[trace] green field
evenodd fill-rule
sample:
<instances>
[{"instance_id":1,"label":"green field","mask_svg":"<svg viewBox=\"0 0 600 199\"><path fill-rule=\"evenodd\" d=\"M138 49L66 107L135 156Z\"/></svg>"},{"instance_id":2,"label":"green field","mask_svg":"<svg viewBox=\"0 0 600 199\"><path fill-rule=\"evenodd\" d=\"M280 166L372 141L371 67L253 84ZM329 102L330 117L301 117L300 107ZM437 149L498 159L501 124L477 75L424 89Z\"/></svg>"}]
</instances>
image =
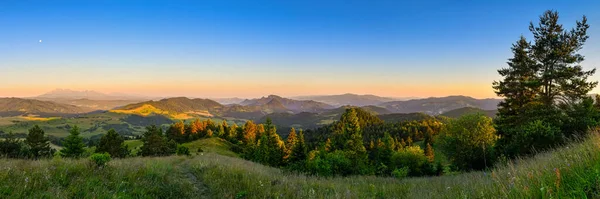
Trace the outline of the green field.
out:
<instances>
[{"instance_id":1,"label":"green field","mask_svg":"<svg viewBox=\"0 0 600 199\"><path fill-rule=\"evenodd\" d=\"M226 156L233 157L239 157L239 155L231 151L232 144L227 141L226 141L221 138L213 137L214 138L202 139L187 143L182 144L189 148L191 153L195 153L199 150L197 149L202 149L203 153L214 153Z\"/></svg>"},{"instance_id":2,"label":"green field","mask_svg":"<svg viewBox=\"0 0 600 199\"><path fill-rule=\"evenodd\" d=\"M148 158L139 157L113 160L105 168L94 168L87 159L75 160L57 158L37 161L25 160L12 160L0 161L0 198L139 198L384 198L599 198L600 192L600 137L596 135L581 142L550 152L540 154L532 158L509 163L486 172L475 172L437 177L425 177L401 179L367 176L324 178L291 173L238 158L207 152L189 157L179 156ZM201 146L208 150L224 149L219 140L214 138L191 143L189 147Z\"/></svg>"},{"instance_id":3,"label":"green field","mask_svg":"<svg viewBox=\"0 0 600 199\"><path fill-rule=\"evenodd\" d=\"M47 135L50 135L58 137L66 137L69 133L69 128L76 125L82 130L81 135L83 137L90 137L95 135L104 134L111 125L117 126L118 125L123 125L122 119L128 115L111 113L98 113L96 114L89 114L77 117L69 118L58 118L47 120L26 119L22 117L0 117L0 131L18 133L27 133L29 129L36 125L38 125L43 128ZM138 127L124 123L133 129L137 129Z\"/></svg>"}]
</instances>

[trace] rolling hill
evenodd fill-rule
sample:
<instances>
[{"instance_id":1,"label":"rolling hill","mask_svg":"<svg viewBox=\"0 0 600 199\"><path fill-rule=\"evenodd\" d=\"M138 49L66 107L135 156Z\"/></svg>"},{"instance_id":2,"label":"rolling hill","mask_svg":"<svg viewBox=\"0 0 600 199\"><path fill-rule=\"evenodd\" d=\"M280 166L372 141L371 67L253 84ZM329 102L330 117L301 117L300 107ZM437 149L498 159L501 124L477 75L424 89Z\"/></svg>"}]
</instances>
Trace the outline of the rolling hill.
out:
<instances>
[{"instance_id":1,"label":"rolling hill","mask_svg":"<svg viewBox=\"0 0 600 199\"><path fill-rule=\"evenodd\" d=\"M495 116L498 111L496 110L484 110L479 108L471 107L466 107L462 108L451 110L441 114L443 116L449 117L452 118L457 118L467 114L481 113L489 117L495 117Z\"/></svg>"},{"instance_id":2,"label":"rolling hill","mask_svg":"<svg viewBox=\"0 0 600 199\"><path fill-rule=\"evenodd\" d=\"M211 117L214 116L211 112L213 112L224 107L224 106L212 100L206 99L191 99L183 97L177 97L175 98L169 98L156 101L148 101L124 106L110 111L117 113L134 114L146 116L151 114L168 115L177 119L185 119L190 118L196 115Z\"/></svg>"},{"instance_id":3,"label":"rolling hill","mask_svg":"<svg viewBox=\"0 0 600 199\"><path fill-rule=\"evenodd\" d=\"M372 95L361 95L346 93L347 94L335 95L309 96L303 96L295 97L292 99L305 100L311 100L328 104L332 105L337 107L346 105L362 107L362 106L377 105L386 102L392 101L396 100L392 98L383 97Z\"/></svg>"},{"instance_id":4,"label":"rolling hill","mask_svg":"<svg viewBox=\"0 0 600 199\"><path fill-rule=\"evenodd\" d=\"M67 104L91 109L96 110L109 110L127 105L141 102L142 100L102 100L80 99L74 99L52 98L37 98L37 99L45 101L50 101L63 104Z\"/></svg>"},{"instance_id":5,"label":"rolling hill","mask_svg":"<svg viewBox=\"0 0 600 199\"><path fill-rule=\"evenodd\" d=\"M485 110L492 110L497 109L497 105L502 100L498 99L476 99L471 97L463 96L448 96L448 97L417 99L405 101L398 101L386 102L379 105L395 113L408 113L421 112L426 113L432 115L438 115L448 111L460 108L467 107L474 107L479 108Z\"/></svg>"},{"instance_id":6,"label":"rolling hill","mask_svg":"<svg viewBox=\"0 0 600 199\"><path fill-rule=\"evenodd\" d=\"M294 113L285 112L273 113L266 115L258 120L258 122L263 123L266 121L266 118L270 118L274 124L280 127L291 127L305 129L318 127L324 125L330 124L339 119L346 109L351 108L357 108L354 106L344 106L333 109L330 109L325 111L316 113L314 112L303 112L294 114ZM364 107L360 107L361 109L374 115L380 115L390 113L385 109L380 107L372 106L366 106Z\"/></svg>"},{"instance_id":7,"label":"rolling hill","mask_svg":"<svg viewBox=\"0 0 600 199\"><path fill-rule=\"evenodd\" d=\"M272 113L295 113L288 108L296 108L296 110L326 110L319 108L321 104L313 104L309 102L289 101L288 99L272 96L269 98L263 98L247 105L240 105L236 104L230 105L223 105L215 101L208 99L191 99L183 97L171 98L164 99L157 101L149 101L132 104L111 110L109 111L116 113L133 114L145 116L156 114L159 115L166 115L174 119L187 119L198 116L205 117L219 117L245 119L251 119L255 120Z\"/></svg>"},{"instance_id":8,"label":"rolling hill","mask_svg":"<svg viewBox=\"0 0 600 199\"><path fill-rule=\"evenodd\" d=\"M36 115L46 117L50 117L70 115L81 114L90 112L94 110L89 108L75 106L46 101L35 100L33 99L11 98L0 98L0 117L14 116L27 115Z\"/></svg>"},{"instance_id":9,"label":"rolling hill","mask_svg":"<svg viewBox=\"0 0 600 199\"><path fill-rule=\"evenodd\" d=\"M335 108L328 104L323 103L310 100L296 100L285 98L275 95L269 95L269 96L256 99L248 99L241 102L240 101L240 105L247 106L258 106L258 107L267 105L267 107L271 108L275 108L279 111L282 111L281 108L284 108L292 112L298 113L303 112L321 112L325 110Z\"/></svg>"}]
</instances>

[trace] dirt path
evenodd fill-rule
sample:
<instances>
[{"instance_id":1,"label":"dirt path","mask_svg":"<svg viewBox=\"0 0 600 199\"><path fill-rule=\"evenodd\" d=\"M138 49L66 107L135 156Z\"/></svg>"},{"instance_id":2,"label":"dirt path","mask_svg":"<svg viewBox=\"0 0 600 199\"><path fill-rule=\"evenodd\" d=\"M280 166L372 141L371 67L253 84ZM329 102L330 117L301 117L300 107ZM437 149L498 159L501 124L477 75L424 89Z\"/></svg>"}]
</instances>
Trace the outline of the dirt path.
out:
<instances>
[{"instance_id":1,"label":"dirt path","mask_svg":"<svg viewBox=\"0 0 600 199\"><path fill-rule=\"evenodd\" d=\"M181 173L183 175L188 179L190 180L190 181L196 189L196 194L198 197L196 198L211 198L209 190L209 188L194 174L191 168L190 161L190 159L188 159L184 161L178 166Z\"/></svg>"}]
</instances>

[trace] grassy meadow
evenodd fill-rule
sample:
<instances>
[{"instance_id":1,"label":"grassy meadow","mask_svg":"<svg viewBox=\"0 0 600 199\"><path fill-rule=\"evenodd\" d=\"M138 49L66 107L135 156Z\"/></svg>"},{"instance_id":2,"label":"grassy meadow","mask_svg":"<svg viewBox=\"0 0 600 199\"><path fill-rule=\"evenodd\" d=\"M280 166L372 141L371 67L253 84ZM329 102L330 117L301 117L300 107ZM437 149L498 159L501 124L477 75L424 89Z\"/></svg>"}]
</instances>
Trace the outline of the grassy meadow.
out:
<instances>
[{"instance_id":1,"label":"grassy meadow","mask_svg":"<svg viewBox=\"0 0 600 199\"><path fill-rule=\"evenodd\" d=\"M474 172L436 177L426 177L402 179L368 176L323 178L292 173L234 157L229 157L231 152L216 138L197 141L191 145L202 146L205 151L189 157L185 156L157 157L151 158L139 157L123 159L115 159L102 168L96 168L86 159L77 160L57 158L49 160L0 160L0 198L248 198L596 198L600 197L600 136L593 135L584 141L530 158L507 163L486 172Z\"/></svg>"}]
</instances>

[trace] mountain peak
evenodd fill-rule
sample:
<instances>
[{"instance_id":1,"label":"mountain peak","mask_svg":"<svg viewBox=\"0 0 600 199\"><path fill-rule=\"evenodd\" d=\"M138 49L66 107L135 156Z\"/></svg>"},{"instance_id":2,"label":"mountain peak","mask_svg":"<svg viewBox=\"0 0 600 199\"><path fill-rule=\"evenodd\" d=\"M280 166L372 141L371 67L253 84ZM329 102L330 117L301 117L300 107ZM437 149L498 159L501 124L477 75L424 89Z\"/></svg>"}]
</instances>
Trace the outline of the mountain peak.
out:
<instances>
[{"instance_id":1,"label":"mountain peak","mask_svg":"<svg viewBox=\"0 0 600 199\"><path fill-rule=\"evenodd\" d=\"M274 98L280 99L283 98L277 95L271 94L272 95L268 95L267 98L273 99Z\"/></svg>"}]
</instances>

